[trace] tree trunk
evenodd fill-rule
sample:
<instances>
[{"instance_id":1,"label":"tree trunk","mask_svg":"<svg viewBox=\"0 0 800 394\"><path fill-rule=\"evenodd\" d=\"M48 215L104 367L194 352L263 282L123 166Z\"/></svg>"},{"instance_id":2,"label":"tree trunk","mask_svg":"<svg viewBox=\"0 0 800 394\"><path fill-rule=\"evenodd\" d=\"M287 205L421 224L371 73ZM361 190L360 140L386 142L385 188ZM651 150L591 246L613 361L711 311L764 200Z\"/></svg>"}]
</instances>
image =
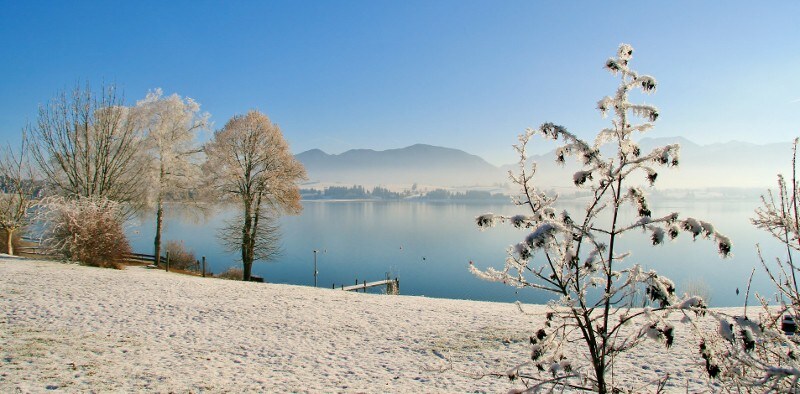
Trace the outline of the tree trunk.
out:
<instances>
[{"instance_id":1,"label":"tree trunk","mask_svg":"<svg viewBox=\"0 0 800 394\"><path fill-rule=\"evenodd\" d=\"M252 222L251 207L251 203L248 198L244 200L244 222L242 230L242 234L241 253L244 270L243 271L243 281L249 281L250 279L251 268L253 261L253 244L250 239L251 235Z\"/></svg>"},{"instance_id":2,"label":"tree trunk","mask_svg":"<svg viewBox=\"0 0 800 394\"><path fill-rule=\"evenodd\" d=\"M160 263L161 242L161 238L163 223L163 204L162 199L160 193L159 194L157 204L156 225L156 229L154 241L154 246L155 264L157 267Z\"/></svg>"},{"instance_id":3,"label":"tree trunk","mask_svg":"<svg viewBox=\"0 0 800 394\"><path fill-rule=\"evenodd\" d=\"M13 245L13 230L11 229L5 229L7 237L7 252L10 256L14 254Z\"/></svg>"},{"instance_id":4,"label":"tree trunk","mask_svg":"<svg viewBox=\"0 0 800 394\"><path fill-rule=\"evenodd\" d=\"M597 365L594 367L598 385L597 390L597 394L605 394L609 392L606 386L605 377L605 367L602 365Z\"/></svg>"},{"instance_id":5,"label":"tree trunk","mask_svg":"<svg viewBox=\"0 0 800 394\"><path fill-rule=\"evenodd\" d=\"M243 280L245 281L249 281L251 277L251 275L252 263L245 263L244 265L243 276Z\"/></svg>"}]
</instances>

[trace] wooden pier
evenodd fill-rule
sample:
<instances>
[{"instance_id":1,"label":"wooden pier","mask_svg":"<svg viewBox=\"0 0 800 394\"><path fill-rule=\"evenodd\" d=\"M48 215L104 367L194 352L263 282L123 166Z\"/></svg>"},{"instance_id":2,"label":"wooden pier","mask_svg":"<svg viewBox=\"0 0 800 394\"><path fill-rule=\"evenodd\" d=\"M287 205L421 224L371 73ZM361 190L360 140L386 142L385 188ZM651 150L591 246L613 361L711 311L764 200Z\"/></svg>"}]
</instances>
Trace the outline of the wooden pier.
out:
<instances>
[{"instance_id":1,"label":"wooden pier","mask_svg":"<svg viewBox=\"0 0 800 394\"><path fill-rule=\"evenodd\" d=\"M341 290L348 291L361 291L365 292L369 288L381 286L386 286L386 294L396 295L399 294L399 281L397 278L393 279L387 278L387 279L371 282L364 281L360 283L356 280L354 285L346 286L342 285L338 288ZM336 289L335 283L331 288Z\"/></svg>"}]
</instances>

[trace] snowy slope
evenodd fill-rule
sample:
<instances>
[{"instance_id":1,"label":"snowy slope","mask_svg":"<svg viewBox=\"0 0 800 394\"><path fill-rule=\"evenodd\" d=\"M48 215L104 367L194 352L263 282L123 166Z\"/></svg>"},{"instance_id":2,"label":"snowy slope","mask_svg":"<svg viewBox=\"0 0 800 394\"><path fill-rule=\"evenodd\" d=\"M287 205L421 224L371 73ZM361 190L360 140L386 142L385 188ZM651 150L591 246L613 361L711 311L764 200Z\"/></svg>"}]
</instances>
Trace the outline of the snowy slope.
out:
<instances>
[{"instance_id":1,"label":"snowy slope","mask_svg":"<svg viewBox=\"0 0 800 394\"><path fill-rule=\"evenodd\" d=\"M185 276L133 267L120 271L13 258L0 256L0 392L90 391L227 392L504 392L513 386L504 378L471 378L482 371L501 372L528 357L527 335L543 321L543 306L525 306L532 315L522 315L514 305L482 302L349 293L333 290L283 285L248 283ZM680 391L702 387L694 341L686 341L681 329L671 352L661 344L649 343L621 361L618 379L646 381L668 372L673 376L669 388ZM450 357L456 371L436 371L448 366L444 359Z\"/></svg>"}]
</instances>

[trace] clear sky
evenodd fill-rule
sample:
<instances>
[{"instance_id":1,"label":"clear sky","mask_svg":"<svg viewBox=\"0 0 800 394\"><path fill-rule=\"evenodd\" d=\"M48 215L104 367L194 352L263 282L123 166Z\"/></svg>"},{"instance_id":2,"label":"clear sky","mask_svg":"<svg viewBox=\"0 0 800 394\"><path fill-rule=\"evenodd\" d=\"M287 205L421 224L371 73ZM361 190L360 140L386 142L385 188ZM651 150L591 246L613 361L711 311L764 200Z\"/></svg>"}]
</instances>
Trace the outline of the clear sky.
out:
<instances>
[{"instance_id":1,"label":"clear sky","mask_svg":"<svg viewBox=\"0 0 800 394\"><path fill-rule=\"evenodd\" d=\"M553 120L590 139L605 123L594 108L598 99L612 93L617 81L601 67L623 41L635 46L633 68L656 77L660 83L657 94L640 98L661 108L661 116L651 137L684 136L701 144L731 141L768 142L789 141L800 133L800 2L722 1L429 1L148 1L0 1L0 140L16 141L24 124L35 121L38 105L51 99L58 92L89 80L96 87L105 81L117 83L131 105L153 87L197 99L219 129L232 115L259 108L281 126L295 153L317 147L334 154L353 148L387 149L422 143L459 148L500 165L516 161L510 146L524 128Z\"/></svg>"}]
</instances>

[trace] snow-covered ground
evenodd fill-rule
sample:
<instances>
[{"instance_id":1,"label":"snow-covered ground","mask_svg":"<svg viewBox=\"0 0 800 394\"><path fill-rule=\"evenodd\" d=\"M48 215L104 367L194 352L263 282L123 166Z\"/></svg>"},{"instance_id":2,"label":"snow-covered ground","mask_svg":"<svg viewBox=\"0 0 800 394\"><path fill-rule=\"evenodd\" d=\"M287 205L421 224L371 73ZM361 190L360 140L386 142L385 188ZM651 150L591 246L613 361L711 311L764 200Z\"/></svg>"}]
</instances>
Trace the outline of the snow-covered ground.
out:
<instances>
[{"instance_id":1,"label":"snow-covered ground","mask_svg":"<svg viewBox=\"0 0 800 394\"><path fill-rule=\"evenodd\" d=\"M249 283L186 276L132 266L121 271L2 256L0 260L0 392L93 391L224 392L505 392L514 385L505 378L471 376L482 371L501 372L529 357L528 336L544 319L542 306L524 306L531 315L523 315L514 304L364 294L286 285ZM625 370L624 379L646 381L670 372L670 391L701 390L705 385L695 344L686 341L680 328L675 345L669 352L662 344L648 343L622 361Z\"/></svg>"}]
</instances>

